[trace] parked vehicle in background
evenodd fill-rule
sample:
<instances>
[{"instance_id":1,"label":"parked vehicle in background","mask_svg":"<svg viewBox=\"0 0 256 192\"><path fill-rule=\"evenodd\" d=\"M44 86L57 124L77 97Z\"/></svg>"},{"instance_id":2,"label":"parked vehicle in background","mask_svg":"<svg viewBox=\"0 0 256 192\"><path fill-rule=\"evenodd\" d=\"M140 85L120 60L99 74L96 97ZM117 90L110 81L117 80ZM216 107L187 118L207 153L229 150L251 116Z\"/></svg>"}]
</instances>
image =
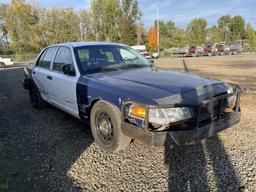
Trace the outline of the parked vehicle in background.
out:
<instances>
[{"instance_id":1,"label":"parked vehicle in background","mask_svg":"<svg viewBox=\"0 0 256 192\"><path fill-rule=\"evenodd\" d=\"M203 47L197 46L196 49L196 53L197 55L195 56L203 56Z\"/></svg>"},{"instance_id":2,"label":"parked vehicle in background","mask_svg":"<svg viewBox=\"0 0 256 192\"><path fill-rule=\"evenodd\" d=\"M130 47L132 48L140 53L141 52L145 52L146 50L146 46L144 45L135 45Z\"/></svg>"},{"instance_id":3,"label":"parked vehicle in background","mask_svg":"<svg viewBox=\"0 0 256 192\"><path fill-rule=\"evenodd\" d=\"M195 51L197 51L197 47L194 45L190 45L188 48L187 55L185 56L190 56L194 57L197 56L197 52Z\"/></svg>"},{"instance_id":4,"label":"parked vehicle in background","mask_svg":"<svg viewBox=\"0 0 256 192\"><path fill-rule=\"evenodd\" d=\"M123 44L98 42L76 42L52 45L44 49L38 56L34 64L29 65L24 68L24 88L28 89L32 106L38 109L43 107L47 102L83 121L90 121L92 135L99 146L109 152L114 152L124 149L134 139L149 145L162 146L167 142L171 145L191 144L215 135L219 132L236 124L240 121L240 95L242 91L238 85L230 85L218 80L208 79L191 74L179 72L162 70L152 66L150 62L133 49Z\"/></svg>"},{"instance_id":5,"label":"parked vehicle in background","mask_svg":"<svg viewBox=\"0 0 256 192\"><path fill-rule=\"evenodd\" d=\"M230 50L229 47L224 44L220 43L221 44L216 44L217 52L218 50L218 55L228 55Z\"/></svg>"},{"instance_id":6,"label":"parked vehicle in background","mask_svg":"<svg viewBox=\"0 0 256 192\"><path fill-rule=\"evenodd\" d=\"M138 52L147 59L152 59L152 58L149 52L146 51L146 46L144 45L134 45L136 46L131 46L131 48L132 48Z\"/></svg>"},{"instance_id":7,"label":"parked vehicle in background","mask_svg":"<svg viewBox=\"0 0 256 192\"><path fill-rule=\"evenodd\" d=\"M231 44L229 45L230 53L230 54L234 55L239 54L242 52L242 45L237 43L233 43L235 44Z\"/></svg>"},{"instance_id":8,"label":"parked vehicle in background","mask_svg":"<svg viewBox=\"0 0 256 192\"><path fill-rule=\"evenodd\" d=\"M2 68L13 65L14 63L12 58L6 58L0 57L0 68Z\"/></svg>"},{"instance_id":9,"label":"parked vehicle in background","mask_svg":"<svg viewBox=\"0 0 256 192\"><path fill-rule=\"evenodd\" d=\"M206 44L204 47L203 55L206 56L210 56L214 55L214 49L212 45L210 44Z\"/></svg>"},{"instance_id":10,"label":"parked vehicle in background","mask_svg":"<svg viewBox=\"0 0 256 192\"><path fill-rule=\"evenodd\" d=\"M203 52L203 48L202 47L198 47L194 45L192 45L182 48L172 48L171 51L171 56L174 57L193 57L202 56Z\"/></svg>"},{"instance_id":11,"label":"parked vehicle in background","mask_svg":"<svg viewBox=\"0 0 256 192\"><path fill-rule=\"evenodd\" d=\"M171 57L186 57L187 55L187 48L186 47L182 48L175 47L171 48Z\"/></svg>"}]
</instances>

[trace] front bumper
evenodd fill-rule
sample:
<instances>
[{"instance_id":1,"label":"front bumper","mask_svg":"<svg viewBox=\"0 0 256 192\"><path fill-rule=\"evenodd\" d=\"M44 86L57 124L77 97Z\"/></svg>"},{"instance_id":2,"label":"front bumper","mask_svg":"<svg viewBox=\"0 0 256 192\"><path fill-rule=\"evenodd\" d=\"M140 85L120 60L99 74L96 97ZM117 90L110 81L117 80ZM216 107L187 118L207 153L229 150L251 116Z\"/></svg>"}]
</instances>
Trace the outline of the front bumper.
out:
<instances>
[{"instance_id":1,"label":"front bumper","mask_svg":"<svg viewBox=\"0 0 256 192\"><path fill-rule=\"evenodd\" d=\"M195 116L189 124L183 123L177 123L180 124L184 124L188 127L185 129L173 129L173 124L169 128L162 131L157 131L151 128L147 116L142 127L133 124L126 119L125 114L126 105L132 102L127 102L124 106L122 112L122 132L126 135L145 144L156 146L161 146L165 145L167 141L169 145L174 145L195 143L209 137L213 136L219 132L228 128L240 122L241 117L240 106L240 96L243 90L239 85L233 85L235 89L233 93L217 96L211 99L205 100L200 103L196 104L186 105L179 104L154 106L145 106L146 110L146 116L150 108L159 107L163 108L164 107L190 107L194 108L195 112ZM224 113L225 104L224 104L228 97L232 96L236 97L235 101L235 105L231 112L227 113ZM206 110L208 115L207 119L204 119L205 111Z\"/></svg>"},{"instance_id":2,"label":"front bumper","mask_svg":"<svg viewBox=\"0 0 256 192\"><path fill-rule=\"evenodd\" d=\"M225 118L224 118L214 121L207 125L198 128L194 130L169 131L156 132L147 130L142 128L140 128L129 123L125 122L122 123L122 130L124 134L140 142L153 146L161 146L165 145L168 140L168 144L173 145L186 144L195 143L203 139L213 136L217 133L230 127L240 122L240 116L241 116L240 112L234 113L236 112L228 114Z\"/></svg>"}]
</instances>

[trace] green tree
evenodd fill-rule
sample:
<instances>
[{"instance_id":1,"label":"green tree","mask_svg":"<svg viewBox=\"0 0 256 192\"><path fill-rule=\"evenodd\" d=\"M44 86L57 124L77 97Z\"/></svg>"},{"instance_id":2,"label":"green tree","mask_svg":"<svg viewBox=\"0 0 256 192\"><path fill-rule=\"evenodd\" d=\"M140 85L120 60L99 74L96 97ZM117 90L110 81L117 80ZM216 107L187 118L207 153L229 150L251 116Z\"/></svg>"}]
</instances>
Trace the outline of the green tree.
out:
<instances>
[{"instance_id":1,"label":"green tree","mask_svg":"<svg viewBox=\"0 0 256 192\"><path fill-rule=\"evenodd\" d=\"M253 28L250 23L248 23L246 29L246 39L248 39L248 43L249 43L251 47L256 47L256 32Z\"/></svg>"},{"instance_id":2,"label":"green tree","mask_svg":"<svg viewBox=\"0 0 256 192\"><path fill-rule=\"evenodd\" d=\"M119 41L125 44L132 45L136 44L137 38L137 25L140 21L142 14L142 13L139 8L137 0L122 0L121 3L120 7L121 15L119 21Z\"/></svg>"},{"instance_id":3,"label":"green tree","mask_svg":"<svg viewBox=\"0 0 256 192\"><path fill-rule=\"evenodd\" d=\"M165 22L163 21L159 21L159 25L160 41L160 47L165 48L167 48L175 46L173 42L174 42L174 33L176 32L176 28L174 22L173 22L170 20ZM155 22L155 28L157 25L156 20Z\"/></svg>"},{"instance_id":4,"label":"green tree","mask_svg":"<svg viewBox=\"0 0 256 192\"><path fill-rule=\"evenodd\" d=\"M95 34L93 30L93 21L92 14L90 10L80 10L79 14L80 22L80 40L95 40Z\"/></svg>"},{"instance_id":5,"label":"green tree","mask_svg":"<svg viewBox=\"0 0 256 192\"><path fill-rule=\"evenodd\" d=\"M224 15L219 18L218 23L219 33L221 41L226 41L224 42L229 43L231 34L230 35L231 21L232 19L230 15Z\"/></svg>"},{"instance_id":6,"label":"green tree","mask_svg":"<svg viewBox=\"0 0 256 192\"><path fill-rule=\"evenodd\" d=\"M117 41L118 39L118 24L120 13L119 1L117 0L106 0L104 1L103 2L103 10L102 25L104 37L104 40L109 41Z\"/></svg>"},{"instance_id":7,"label":"green tree","mask_svg":"<svg viewBox=\"0 0 256 192\"><path fill-rule=\"evenodd\" d=\"M72 8L54 8L56 9L46 10L44 19L43 20L41 25L45 27L44 36L46 40L47 44L51 44L64 42L73 41L78 41L80 38L80 26L79 17L74 11Z\"/></svg>"},{"instance_id":8,"label":"green tree","mask_svg":"<svg viewBox=\"0 0 256 192\"><path fill-rule=\"evenodd\" d=\"M190 44L201 45L206 41L207 30L206 29L207 25L207 21L203 18L194 18L190 23L187 28L189 42Z\"/></svg>"},{"instance_id":9,"label":"green tree","mask_svg":"<svg viewBox=\"0 0 256 192\"><path fill-rule=\"evenodd\" d=\"M231 21L230 25L231 39L233 41L243 39L245 38L245 20L240 16L234 16Z\"/></svg>"},{"instance_id":10,"label":"green tree","mask_svg":"<svg viewBox=\"0 0 256 192\"><path fill-rule=\"evenodd\" d=\"M8 5L6 4L0 4L0 54L7 54L9 51L9 47L8 32L5 25L4 20L5 14L6 16L6 12Z\"/></svg>"},{"instance_id":11,"label":"green tree","mask_svg":"<svg viewBox=\"0 0 256 192\"><path fill-rule=\"evenodd\" d=\"M213 43L217 43L222 41L220 29L215 25L213 25L213 26L207 29L207 34L206 41L213 44Z\"/></svg>"},{"instance_id":12,"label":"green tree","mask_svg":"<svg viewBox=\"0 0 256 192\"><path fill-rule=\"evenodd\" d=\"M182 29L176 27L174 31L171 43L169 47L184 47L189 44L187 32L186 30Z\"/></svg>"},{"instance_id":13,"label":"green tree","mask_svg":"<svg viewBox=\"0 0 256 192\"><path fill-rule=\"evenodd\" d=\"M6 11L6 14L4 18L4 22L9 35L11 39L11 45L14 51L19 52L19 53L24 52L29 52L35 48L34 45L33 41L31 41L31 34L33 33L32 29L34 24L36 24L37 20L36 16L33 14L31 5L27 4L26 4L24 0L11 0L11 2Z\"/></svg>"},{"instance_id":14,"label":"green tree","mask_svg":"<svg viewBox=\"0 0 256 192\"><path fill-rule=\"evenodd\" d=\"M139 23L138 23L136 28L137 30L137 45L141 45L146 44L147 38L147 34L144 26L142 22L141 22Z\"/></svg>"},{"instance_id":15,"label":"green tree","mask_svg":"<svg viewBox=\"0 0 256 192\"><path fill-rule=\"evenodd\" d=\"M189 43L191 44L200 45L204 43L205 43L206 39L206 33L207 21L203 18L196 18L191 21L187 28Z\"/></svg>"},{"instance_id":16,"label":"green tree","mask_svg":"<svg viewBox=\"0 0 256 192\"><path fill-rule=\"evenodd\" d=\"M120 17L120 7L119 0L103 0L105 1L98 0L94 0L91 2L92 18L92 23L93 29L95 33L95 38L96 40L117 41L118 39L118 25Z\"/></svg>"},{"instance_id":17,"label":"green tree","mask_svg":"<svg viewBox=\"0 0 256 192\"><path fill-rule=\"evenodd\" d=\"M95 39L96 41L100 40L104 40L103 25L103 18L102 20L103 15L103 11L104 7L102 1L100 0L92 0L91 3L92 18L93 22L93 28L95 35Z\"/></svg>"}]
</instances>

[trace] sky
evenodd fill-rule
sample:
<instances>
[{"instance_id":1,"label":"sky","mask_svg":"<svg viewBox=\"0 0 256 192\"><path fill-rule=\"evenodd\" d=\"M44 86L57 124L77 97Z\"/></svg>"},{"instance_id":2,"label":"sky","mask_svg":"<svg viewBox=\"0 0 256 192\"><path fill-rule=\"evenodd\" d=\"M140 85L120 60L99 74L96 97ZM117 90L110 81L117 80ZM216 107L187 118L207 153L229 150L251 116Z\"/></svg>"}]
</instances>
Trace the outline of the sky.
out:
<instances>
[{"instance_id":1,"label":"sky","mask_svg":"<svg viewBox=\"0 0 256 192\"><path fill-rule=\"evenodd\" d=\"M256 29L256 15L254 11L256 10L256 0L207 0L209 1L201 0L138 0L141 9L143 13L143 17L142 19L146 27L150 27L153 23L156 18L156 10L158 6L159 12L159 20L173 20L178 27L185 28L190 21L194 18L199 17L204 17L208 22L208 27L218 23L217 22L218 18L223 15L228 14L232 16L236 15L240 15L244 17L246 22L250 22ZM28 0L25 2L33 3L45 7L49 8L54 7L72 7L78 9L89 8L90 4L90 0ZM11 0L0 0L2 2L9 3Z\"/></svg>"}]
</instances>

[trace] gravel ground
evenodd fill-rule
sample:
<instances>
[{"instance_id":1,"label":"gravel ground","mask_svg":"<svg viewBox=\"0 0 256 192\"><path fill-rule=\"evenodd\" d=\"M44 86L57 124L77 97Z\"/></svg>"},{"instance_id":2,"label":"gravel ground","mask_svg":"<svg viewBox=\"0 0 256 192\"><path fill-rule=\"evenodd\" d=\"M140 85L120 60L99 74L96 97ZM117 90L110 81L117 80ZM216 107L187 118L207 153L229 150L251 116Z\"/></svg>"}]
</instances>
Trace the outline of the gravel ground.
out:
<instances>
[{"instance_id":1,"label":"gravel ground","mask_svg":"<svg viewBox=\"0 0 256 192\"><path fill-rule=\"evenodd\" d=\"M0 70L0 191L233 191L256 191L256 133L255 129L256 95L243 95L242 100L243 113L241 123L234 127L223 132L216 137L201 144L189 146L169 148L168 146L156 148L145 146L136 142L132 143L126 151L115 154L109 154L101 150L94 142L90 132L89 126L50 106L45 109L39 111L32 108L29 102L28 94L23 88L20 82L23 76L22 69L17 69Z\"/></svg>"}]
</instances>

